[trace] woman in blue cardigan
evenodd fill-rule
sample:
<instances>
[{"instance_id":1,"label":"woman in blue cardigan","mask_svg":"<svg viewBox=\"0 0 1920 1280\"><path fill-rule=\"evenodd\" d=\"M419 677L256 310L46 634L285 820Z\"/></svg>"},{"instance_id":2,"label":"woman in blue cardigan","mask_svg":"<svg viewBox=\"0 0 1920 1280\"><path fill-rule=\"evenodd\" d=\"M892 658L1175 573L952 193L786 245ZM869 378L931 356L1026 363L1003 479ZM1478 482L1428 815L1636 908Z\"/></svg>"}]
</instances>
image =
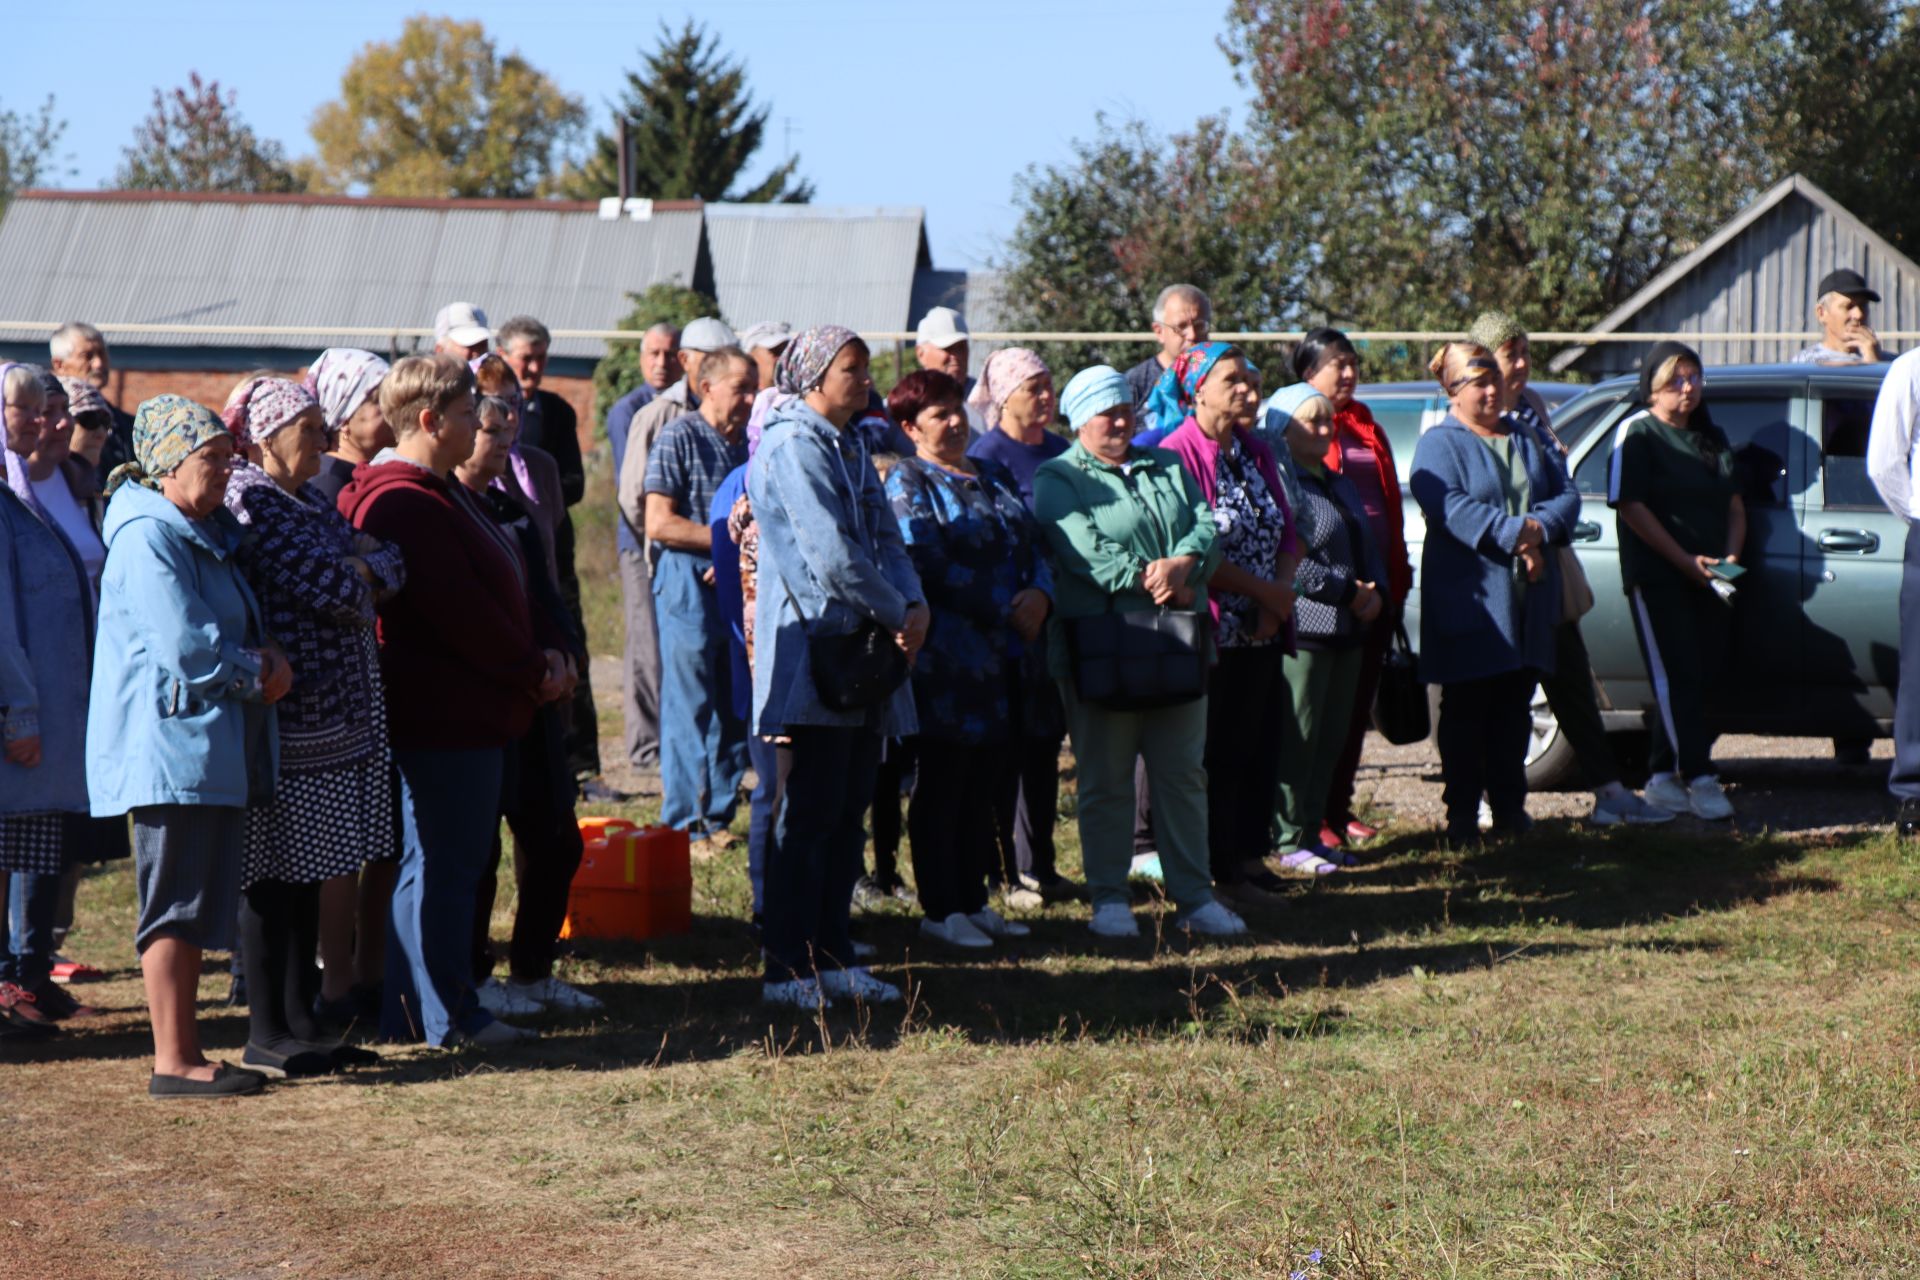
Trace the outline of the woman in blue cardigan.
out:
<instances>
[{"instance_id":1,"label":"woman in blue cardigan","mask_svg":"<svg viewBox=\"0 0 1920 1280\"><path fill-rule=\"evenodd\" d=\"M1449 343L1429 366L1450 395L1450 414L1422 437L1415 452L1410 488L1427 524L1421 567L1420 656L1424 679L1443 687L1438 731L1449 841L1465 844L1478 839L1478 805L1484 792L1498 832L1516 834L1527 829L1525 765L1531 690L1542 674L1552 672L1561 606L1560 580L1550 547L1566 544L1580 505L1564 474L1525 432L1509 432L1501 413L1502 383L1496 358L1478 343Z\"/></svg>"}]
</instances>

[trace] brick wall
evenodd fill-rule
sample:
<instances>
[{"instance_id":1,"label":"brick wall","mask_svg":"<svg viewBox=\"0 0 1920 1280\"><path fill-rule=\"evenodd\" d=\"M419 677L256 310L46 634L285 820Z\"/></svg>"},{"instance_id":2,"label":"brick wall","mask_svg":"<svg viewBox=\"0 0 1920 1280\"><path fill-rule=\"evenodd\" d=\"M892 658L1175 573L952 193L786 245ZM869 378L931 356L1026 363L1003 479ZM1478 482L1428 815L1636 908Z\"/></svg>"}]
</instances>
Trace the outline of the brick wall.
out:
<instances>
[{"instance_id":1,"label":"brick wall","mask_svg":"<svg viewBox=\"0 0 1920 1280\"><path fill-rule=\"evenodd\" d=\"M230 371L161 371L116 369L111 373L106 391L109 400L131 412L145 399L164 393L183 395L219 411L242 376ZM579 434L583 452L594 447L594 389L590 378L547 377L542 385L565 399L574 407L580 423ZM271 370L275 375L297 380L304 376L305 367Z\"/></svg>"}]
</instances>

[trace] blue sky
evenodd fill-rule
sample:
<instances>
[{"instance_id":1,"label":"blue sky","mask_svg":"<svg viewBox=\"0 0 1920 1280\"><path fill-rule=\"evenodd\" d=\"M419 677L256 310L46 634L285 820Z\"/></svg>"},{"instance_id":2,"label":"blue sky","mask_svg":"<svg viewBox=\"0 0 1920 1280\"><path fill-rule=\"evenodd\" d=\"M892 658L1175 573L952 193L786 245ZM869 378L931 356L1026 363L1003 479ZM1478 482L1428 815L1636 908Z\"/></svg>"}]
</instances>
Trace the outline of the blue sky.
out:
<instances>
[{"instance_id":1,"label":"blue sky","mask_svg":"<svg viewBox=\"0 0 1920 1280\"><path fill-rule=\"evenodd\" d=\"M941 5L905 0L796 4L786 0L702 0L696 13L747 68L754 97L773 108L764 158L783 155L788 131L821 203L923 205L936 264L949 269L984 265L1014 224L1013 179L1025 166L1066 160L1073 138L1092 136L1097 112L1173 130L1244 100L1216 43L1226 0L965 0ZM663 19L677 27L689 7L603 0L470 0L457 8L336 0L295 5L273 0L197 0L170 6L123 0L32 7L21 0L9 15L9 74L0 84L0 105L20 112L54 94L76 173L60 186L106 186L156 86L170 88L195 71L237 91L239 111L254 128L299 155L312 150L306 127L314 108L336 96L341 72L362 44L396 36L406 14L422 11L482 21L501 49L515 49L588 104L596 128L605 127L605 108Z\"/></svg>"}]
</instances>

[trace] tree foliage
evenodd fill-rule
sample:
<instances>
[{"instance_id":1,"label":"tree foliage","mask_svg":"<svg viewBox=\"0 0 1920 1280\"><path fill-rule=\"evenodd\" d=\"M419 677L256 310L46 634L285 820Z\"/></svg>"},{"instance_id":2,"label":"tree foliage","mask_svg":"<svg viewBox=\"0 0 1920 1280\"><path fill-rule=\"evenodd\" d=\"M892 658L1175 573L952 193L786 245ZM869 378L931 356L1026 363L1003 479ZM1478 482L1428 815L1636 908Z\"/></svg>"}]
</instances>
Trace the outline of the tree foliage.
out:
<instances>
[{"instance_id":1,"label":"tree foliage","mask_svg":"<svg viewBox=\"0 0 1920 1280\"><path fill-rule=\"evenodd\" d=\"M1049 328L1144 328L1152 298L1163 283L1188 279L1214 296L1217 327L1453 328L1484 306L1509 308L1535 327L1580 328L1605 315L1777 178L1799 168L1892 237L1920 235L1920 218L1903 181L1920 146L1920 19L1898 0L1265 0L1232 0L1222 46L1251 99L1240 129L1211 118L1170 139L1103 121L1069 164L1030 171L1017 188L1023 216L1007 247L1008 300L1017 322Z\"/></svg>"},{"instance_id":2,"label":"tree foliage","mask_svg":"<svg viewBox=\"0 0 1920 1280\"><path fill-rule=\"evenodd\" d=\"M169 92L154 89L152 112L135 127L133 144L125 148L115 183L125 189L195 192L286 193L302 189L303 184L276 141L259 138L235 110L237 95L229 90L223 97L218 81L203 81L197 72L191 72L187 86L177 86Z\"/></svg>"},{"instance_id":3,"label":"tree foliage","mask_svg":"<svg viewBox=\"0 0 1920 1280\"><path fill-rule=\"evenodd\" d=\"M631 311L616 323L616 329L641 332L663 322L683 328L694 319L721 314L717 301L708 295L676 283L654 284L641 293L628 295L633 304ZM643 380L640 369L639 343L631 341L608 342L608 352L596 365L594 373L595 401L603 423L606 411L617 400L639 386Z\"/></svg>"},{"instance_id":4,"label":"tree foliage","mask_svg":"<svg viewBox=\"0 0 1920 1280\"><path fill-rule=\"evenodd\" d=\"M365 45L343 74L340 100L319 107L310 126L318 151L318 179L335 190L358 188L380 196L524 198L549 194L586 122L584 107L516 53L500 54L480 23L422 16L408 18L398 41Z\"/></svg>"},{"instance_id":5,"label":"tree foliage","mask_svg":"<svg viewBox=\"0 0 1920 1280\"><path fill-rule=\"evenodd\" d=\"M0 210L4 207L15 192L34 188L52 179L72 173L71 166L57 152L67 126L66 121L54 117L54 100L51 94L36 112L21 113L0 108Z\"/></svg>"},{"instance_id":6,"label":"tree foliage","mask_svg":"<svg viewBox=\"0 0 1920 1280\"><path fill-rule=\"evenodd\" d=\"M763 143L769 108L755 106L746 91L745 66L722 58L717 40L689 20L677 35L663 24L657 49L644 55L642 69L626 72L626 87L612 114L629 120L635 195L660 199L757 202L805 202L813 197L812 185L796 176L798 157L790 157L755 186L736 191L735 184ZM598 135L588 161L566 181L566 191L577 198L599 198L618 194L618 156L616 136L610 131Z\"/></svg>"}]
</instances>

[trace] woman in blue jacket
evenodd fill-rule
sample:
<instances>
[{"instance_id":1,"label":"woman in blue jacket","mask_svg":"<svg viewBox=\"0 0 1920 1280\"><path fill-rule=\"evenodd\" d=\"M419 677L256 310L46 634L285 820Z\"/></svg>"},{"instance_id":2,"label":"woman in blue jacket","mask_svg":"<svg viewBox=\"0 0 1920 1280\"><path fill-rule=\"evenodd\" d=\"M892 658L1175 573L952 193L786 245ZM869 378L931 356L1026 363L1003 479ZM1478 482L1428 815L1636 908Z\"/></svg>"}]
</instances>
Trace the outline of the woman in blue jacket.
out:
<instances>
[{"instance_id":1,"label":"woman in blue jacket","mask_svg":"<svg viewBox=\"0 0 1920 1280\"><path fill-rule=\"evenodd\" d=\"M83 1007L52 982L53 932L62 876L67 820L88 807L83 760L88 663L92 639L91 589L82 560L32 490L26 464L46 428L44 379L28 365L10 364L0 371L4 402L6 484L0 486L0 707L0 877L0 987L0 1034L49 1035L51 1022L83 1011Z\"/></svg>"},{"instance_id":2,"label":"woman in blue jacket","mask_svg":"<svg viewBox=\"0 0 1920 1280\"><path fill-rule=\"evenodd\" d=\"M1421 565L1420 661L1423 678L1443 688L1438 733L1449 841L1466 844L1478 838L1478 802L1486 795L1497 832L1514 834L1527 829L1525 765L1531 690L1542 674L1553 672L1562 592L1550 548L1566 544L1580 505L1564 474L1525 431L1510 432L1501 412L1502 381L1495 356L1476 343L1448 343L1429 365L1449 395L1451 412L1443 422L1420 438L1415 455L1410 487L1428 525Z\"/></svg>"},{"instance_id":3,"label":"woman in blue jacket","mask_svg":"<svg viewBox=\"0 0 1920 1280\"><path fill-rule=\"evenodd\" d=\"M277 770L277 724L270 705L289 690L293 673L278 651L263 646L260 608L233 560L241 528L223 504L235 443L219 416L182 396L162 395L140 405L132 430L135 461L116 468L108 483L107 546L87 730L86 777L94 816L132 815L138 899L137 939L155 1045L155 1064L148 1092L155 1096L233 1095L257 1092L265 1081L260 1073L205 1059L200 1048L194 1009L203 948L230 948L236 922L248 805L269 799Z\"/></svg>"}]
</instances>

